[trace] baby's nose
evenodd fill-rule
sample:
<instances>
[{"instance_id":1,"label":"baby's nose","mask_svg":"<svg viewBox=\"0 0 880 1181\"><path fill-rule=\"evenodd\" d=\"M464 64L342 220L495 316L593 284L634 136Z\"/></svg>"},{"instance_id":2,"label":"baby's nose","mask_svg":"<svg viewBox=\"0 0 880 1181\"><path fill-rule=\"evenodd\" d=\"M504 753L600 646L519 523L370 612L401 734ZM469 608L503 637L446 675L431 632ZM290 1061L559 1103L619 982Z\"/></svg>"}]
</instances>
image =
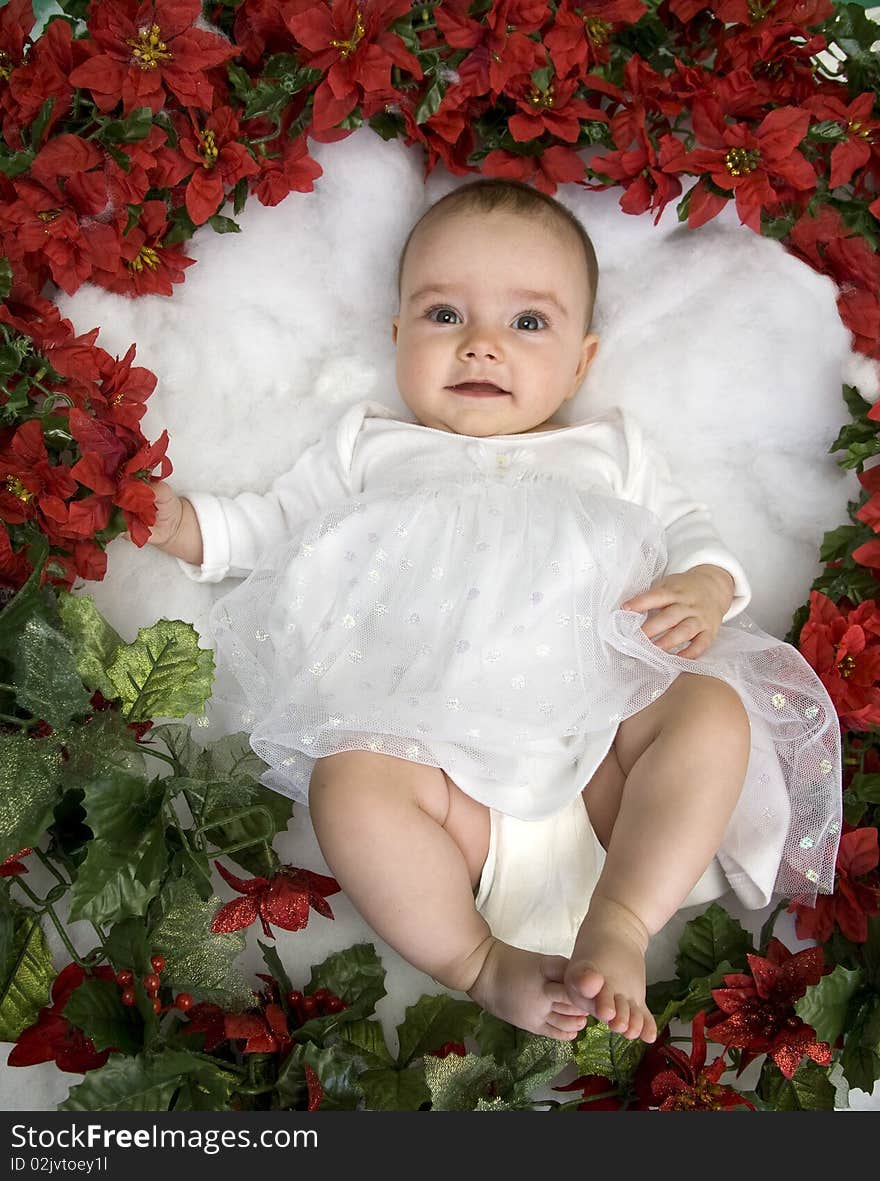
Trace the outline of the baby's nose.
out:
<instances>
[{"instance_id":1,"label":"baby's nose","mask_svg":"<svg viewBox=\"0 0 880 1181\"><path fill-rule=\"evenodd\" d=\"M467 357L483 356L497 358L500 354L500 344L494 333L476 328L465 336L460 349L462 356Z\"/></svg>"}]
</instances>

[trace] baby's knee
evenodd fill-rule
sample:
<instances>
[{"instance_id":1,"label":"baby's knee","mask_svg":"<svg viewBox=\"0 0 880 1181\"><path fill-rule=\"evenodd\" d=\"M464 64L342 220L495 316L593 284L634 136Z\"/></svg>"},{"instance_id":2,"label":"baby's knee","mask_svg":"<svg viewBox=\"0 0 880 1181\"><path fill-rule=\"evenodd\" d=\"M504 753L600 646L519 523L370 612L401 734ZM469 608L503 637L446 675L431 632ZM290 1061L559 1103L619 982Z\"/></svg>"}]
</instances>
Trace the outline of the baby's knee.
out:
<instances>
[{"instance_id":1,"label":"baby's knee","mask_svg":"<svg viewBox=\"0 0 880 1181\"><path fill-rule=\"evenodd\" d=\"M748 714L739 694L729 683L717 678L695 674L697 684L692 687L700 702L700 715L705 733L723 749L731 751L744 751L750 748L751 730Z\"/></svg>"}]
</instances>

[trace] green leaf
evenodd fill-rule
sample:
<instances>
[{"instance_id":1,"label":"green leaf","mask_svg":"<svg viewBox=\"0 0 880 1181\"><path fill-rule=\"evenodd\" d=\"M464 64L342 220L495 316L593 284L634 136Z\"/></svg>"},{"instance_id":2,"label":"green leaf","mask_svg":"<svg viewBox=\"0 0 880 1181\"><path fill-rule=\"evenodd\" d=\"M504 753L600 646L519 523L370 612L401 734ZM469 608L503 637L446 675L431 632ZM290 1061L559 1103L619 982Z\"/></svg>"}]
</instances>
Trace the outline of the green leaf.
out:
<instances>
[{"instance_id":1,"label":"green leaf","mask_svg":"<svg viewBox=\"0 0 880 1181\"><path fill-rule=\"evenodd\" d=\"M363 1092L366 1110L403 1111L418 1111L422 1105L430 1101L430 1094L423 1070L419 1067L412 1067L402 1070L391 1068L368 1069L357 1076L357 1082Z\"/></svg>"},{"instance_id":2,"label":"green leaf","mask_svg":"<svg viewBox=\"0 0 880 1181\"><path fill-rule=\"evenodd\" d=\"M173 1111L229 1111L231 1099L238 1081L237 1075L223 1069L221 1062L211 1063L201 1059L183 1079L179 1091L173 1102Z\"/></svg>"},{"instance_id":3,"label":"green leaf","mask_svg":"<svg viewBox=\"0 0 880 1181\"><path fill-rule=\"evenodd\" d=\"M413 1059L438 1050L445 1043L451 1041L462 1043L472 1031L480 1014L480 1008L473 1002L454 998L446 994L423 995L416 1003L406 1009L404 1022L398 1027L399 1045L398 1061L402 1067L408 1065Z\"/></svg>"},{"instance_id":4,"label":"green leaf","mask_svg":"<svg viewBox=\"0 0 880 1181\"><path fill-rule=\"evenodd\" d=\"M283 996L292 991L292 984L283 965L276 948L263 943L257 939L258 945L271 975L278 985Z\"/></svg>"},{"instance_id":5,"label":"green leaf","mask_svg":"<svg viewBox=\"0 0 880 1181\"><path fill-rule=\"evenodd\" d=\"M880 916L869 916L867 921L868 931L868 937L862 947L862 952L866 971L871 985L876 993L880 993Z\"/></svg>"},{"instance_id":6,"label":"green leaf","mask_svg":"<svg viewBox=\"0 0 880 1181\"><path fill-rule=\"evenodd\" d=\"M121 989L114 981L91 978L87 978L71 995L64 1009L64 1016L92 1040L97 1051L110 1048L135 1056L143 1044L143 1024L139 1014L130 1007L121 1005Z\"/></svg>"},{"instance_id":7,"label":"green leaf","mask_svg":"<svg viewBox=\"0 0 880 1181\"><path fill-rule=\"evenodd\" d=\"M727 960L734 965L746 965L746 954L754 951L751 936L724 908L713 902L703 914L686 924L679 942L679 949L676 959L676 967L679 978L684 981L690 981L693 977L710 975L721 960Z\"/></svg>"},{"instance_id":8,"label":"green leaf","mask_svg":"<svg viewBox=\"0 0 880 1181\"><path fill-rule=\"evenodd\" d=\"M186 1052L178 1050L167 1050L157 1054L142 1054L135 1057L111 1056L104 1067L89 1072L82 1083L72 1088L67 1099L58 1105L56 1111L169 1111L173 1096L192 1072L200 1069L203 1061Z\"/></svg>"},{"instance_id":9,"label":"green leaf","mask_svg":"<svg viewBox=\"0 0 880 1181\"><path fill-rule=\"evenodd\" d=\"M0 143L0 172L12 179L29 171L36 155L34 151L26 150L11 152Z\"/></svg>"},{"instance_id":10,"label":"green leaf","mask_svg":"<svg viewBox=\"0 0 880 1181\"><path fill-rule=\"evenodd\" d=\"M437 76L422 97L414 116L416 124L426 123L437 111L441 105L447 89L447 84L442 76Z\"/></svg>"},{"instance_id":11,"label":"green leaf","mask_svg":"<svg viewBox=\"0 0 880 1181\"><path fill-rule=\"evenodd\" d=\"M847 793L854 799L868 803L880 804L880 774L874 773L855 773L847 789Z\"/></svg>"},{"instance_id":12,"label":"green leaf","mask_svg":"<svg viewBox=\"0 0 880 1181\"><path fill-rule=\"evenodd\" d=\"M526 1043L510 1065L513 1081L512 1095L505 1096L515 1106L528 1103L531 1094L556 1078L573 1059L573 1043L529 1033Z\"/></svg>"},{"instance_id":13,"label":"green leaf","mask_svg":"<svg viewBox=\"0 0 880 1181\"><path fill-rule=\"evenodd\" d=\"M100 138L114 143L123 142L128 143L137 142L147 137L151 130L153 123L153 113L150 107L140 107L133 110L124 118L99 120L101 124Z\"/></svg>"},{"instance_id":14,"label":"green leaf","mask_svg":"<svg viewBox=\"0 0 880 1181\"><path fill-rule=\"evenodd\" d=\"M241 233L241 227L231 218L217 214L215 214L208 218L207 224L216 232L221 234L230 233Z\"/></svg>"},{"instance_id":15,"label":"green leaf","mask_svg":"<svg viewBox=\"0 0 880 1181\"><path fill-rule=\"evenodd\" d=\"M339 1033L342 1042L370 1068L391 1067L395 1065L395 1060L388 1049L381 1022L373 1019L363 1019L351 1022L340 1028Z\"/></svg>"},{"instance_id":16,"label":"green leaf","mask_svg":"<svg viewBox=\"0 0 880 1181\"><path fill-rule=\"evenodd\" d=\"M841 1066L846 1080L850 1087L871 1093L880 1075L880 997L875 993L857 1007L850 1023L841 1057Z\"/></svg>"},{"instance_id":17,"label":"green leaf","mask_svg":"<svg viewBox=\"0 0 880 1181\"><path fill-rule=\"evenodd\" d=\"M201 750L192 740L192 731L187 724L180 722L166 722L152 727L148 734L149 742L160 740L167 750L179 765L178 772L187 775L195 765ZM149 746L148 742L142 745ZM207 778L213 778L212 774Z\"/></svg>"},{"instance_id":18,"label":"green leaf","mask_svg":"<svg viewBox=\"0 0 880 1181\"><path fill-rule=\"evenodd\" d=\"M167 864L168 855L164 840L164 825L158 823L145 830L137 845L130 849L120 848L104 840L95 839L89 843L87 853L70 891L70 919L86 919L99 924L118 921L127 917L145 914L149 903L157 896Z\"/></svg>"},{"instance_id":19,"label":"green leaf","mask_svg":"<svg viewBox=\"0 0 880 1181\"><path fill-rule=\"evenodd\" d=\"M0 1041L14 1042L22 1031L36 1021L41 1008L51 1003L51 986L56 974L38 914L10 899L5 891L0 891Z\"/></svg>"},{"instance_id":20,"label":"green leaf","mask_svg":"<svg viewBox=\"0 0 880 1181\"><path fill-rule=\"evenodd\" d=\"M74 656L76 670L82 681L92 690L99 690L106 699L111 700L116 697L116 690L106 671L119 647L124 643L123 639L98 611L91 595L74 595L61 591L59 595L58 609L64 634L70 645Z\"/></svg>"},{"instance_id":21,"label":"green leaf","mask_svg":"<svg viewBox=\"0 0 880 1181\"><path fill-rule=\"evenodd\" d=\"M117 970L128 969L138 978L152 971L150 960L151 949L148 943L148 936L141 917L130 917L113 925L105 940L103 949L111 963Z\"/></svg>"},{"instance_id":22,"label":"green leaf","mask_svg":"<svg viewBox=\"0 0 880 1181\"><path fill-rule=\"evenodd\" d=\"M36 152L41 146L43 134L49 122L55 102L55 96L51 96L44 101L36 117L30 126L30 146Z\"/></svg>"},{"instance_id":23,"label":"green leaf","mask_svg":"<svg viewBox=\"0 0 880 1181\"><path fill-rule=\"evenodd\" d=\"M470 1053L463 1057L451 1054L442 1059L430 1056L425 1059L425 1078L433 1111L473 1111L480 1099L497 1097L489 1089L506 1089L510 1083L509 1071L490 1057L479 1057Z\"/></svg>"},{"instance_id":24,"label":"green leaf","mask_svg":"<svg viewBox=\"0 0 880 1181\"><path fill-rule=\"evenodd\" d=\"M678 1004L675 1015L681 1022L690 1022L697 1013L714 1007L712 990L723 986L723 980L725 975L734 971L733 965L727 960L722 960L709 975L692 978L685 995ZM662 1027L658 1020L658 1029Z\"/></svg>"},{"instance_id":25,"label":"green leaf","mask_svg":"<svg viewBox=\"0 0 880 1181\"><path fill-rule=\"evenodd\" d=\"M786 1078L769 1057L764 1063L756 1090L758 1095L776 1111L834 1110L835 1089L828 1077L828 1070L809 1059L803 1060L791 1080Z\"/></svg>"},{"instance_id":26,"label":"green leaf","mask_svg":"<svg viewBox=\"0 0 880 1181\"><path fill-rule=\"evenodd\" d=\"M89 712L89 696L77 671L74 654L68 642L61 632L41 614L33 613L7 651L14 666L13 680L17 701L37 718L42 718L55 728L63 726L72 716Z\"/></svg>"},{"instance_id":27,"label":"green leaf","mask_svg":"<svg viewBox=\"0 0 880 1181\"><path fill-rule=\"evenodd\" d=\"M141 628L134 643L121 646L107 671L123 704L123 713L128 721L146 720L158 716L178 718L188 713L200 714L211 693L214 665L213 652L198 647L198 635L191 624L178 620L161 619L149 628Z\"/></svg>"},{"instance_id":28,"label":"green leaf","mask_svg":"<svg viewBox=\"0 0 880 1181\"><path fill-rule=\"evenodd\" d=\"M237 779L204 782L196 779L185 779L184 794L195 821L195 832L216 847L216 856L228 856L253 874L270 877L278 871L281 862L271 846L276 834L285 832L293 810L290 799L250 779L242 777Z\"/></svg>"},{"instance_id":29,"label":"green leaf","mask_svg":"<svg viewBox=\"0 0 880 1181\"><path fill-rule=\"evenodd\" d=\"M342 1110L355 1110L363 1097L358 1078L359 1072L357 1060L348 1053L342 1045L322 1048L312 1044L296 1045L288 1060L294 1059L290 1066L301 1066L304 1080L304 1068L307 1063L317 1074L324 1093L320 1106L321 1111Z\"/></svg>"},{"instance_id":30,"label":"green leaf","mask_svg":"<svg viewBox=\"0 0 880 1181\"><path fill-rule=\"evenodd\" d=\"M305 991L312 994L320 987L327 988L347 1003L347 1008L337 1013L311 1019L303 1024L297 1031L297 1038L303 1040L322 1040L332 1029L372 1015L379 1000L386 995L385 971L373 944L356 944L343 951L335 953L313 968Z\"/></svg>"},{"instance_id":31,"label":"green leaf","mask_svg":"<svg viewBox=\"0 0 880 1181\"><path fill-rule=\"evenodd\" d=\"M621 1088L629 1087L647 1047L646 1043L636 1040L628 1040L621 1035L610 1031L606 1025L590 1019L591 1023L581 1032L573 1044L574 1057L581 1075L598 1075L609 1078Z\"/></svg>"},{"instance_id":32,"label":"green leaf","mask_svg":"<svg viewBox=\"0 0 880 1181\"><path fill-rule=\"evenodd\" d=\"M819 1041L828 1043L832 1048L846 1027L847 1012L851 998L858 988L864 984L864 973L859 970L848 970L839 964L831 973L821 979L816 985L808 986L804 995L795 1002L794 1007L796 1013L804 1022L813 1028Z\"/></svg>"},{"instance_id":33,"label":"green leaf","mask_svg":"<svg viewBox=\"0 0 880 1181\"><path fill-rule=\"evenodd\" d=\"M165 980L176 991L188 991L195 999L213 1002L228 1010L241 1011L253 1005L253 991L235 961L245 948L246 939L243 932L215 933L210 930L213 919L221 904L215 896L205 903L188 880L183 879L164 885L160 898L163 914L153 931L153 948L166 957Z\"/></svg>"},{"instance_id":34,"label":"green leaf","mask_svg":"<svg viewBox=\"0 0 880 1181\"><path fill-rule=\"evenodd\" d=\"M115 772L109 775L97 777L85 786L84 802L88 824L96 838L103 839L116 846L123 852L139 845L145 832L155 827L160 817L165 797L163 780L147 782L142 778Z\"/></svg>"},{"instance_id":35,"label":"green leaf","mask_svg":"<svg viewBox=\"0 0 880 1181\"><path fill-rule=\"evenodd\" d=\"M11 288L12 276L11 264L8 258L4 256L0 256L0 299L5 300L8 296Z\"/></svg>"},{"instance_id":36,"label":"green leaf","mask_svg":"<svg viewBox=\"0 0 880 1181\"><path fill-rule=\"evenodd\" d=\"M57 798L62 762L59 748L48 739L32 740L21 733L13 734L0 734L0 765L3 769L4 788L0 800L0 860L4 860L23 848L38 845L52 817L52 808Z\"/></svg>"}]
</instances>

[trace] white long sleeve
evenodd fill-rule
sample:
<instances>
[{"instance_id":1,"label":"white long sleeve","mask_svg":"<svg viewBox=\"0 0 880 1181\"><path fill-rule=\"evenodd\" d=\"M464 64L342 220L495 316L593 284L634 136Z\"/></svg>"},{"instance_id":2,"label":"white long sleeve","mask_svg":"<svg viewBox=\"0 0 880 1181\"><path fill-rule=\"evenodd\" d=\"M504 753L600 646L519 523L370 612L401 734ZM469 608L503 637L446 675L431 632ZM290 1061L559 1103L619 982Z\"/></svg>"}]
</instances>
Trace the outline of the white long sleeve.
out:
<instances>
[{"instance_id":1,"label":"white long sleeve","mask_svg":"<svg viewBox=\"0 0 880 1181\"><path fill-rule=\"evenodd\" d=\"M682 573L698 565L711 564L727 570L734 580L734 597L722 623L741 613L751 600L751 588L744 570L737 558L724 545L713 524L707 506L693 499L673 480L667 461L646 439L641 429L629 415L622 415L627 445L627 465L624 486L624 496L648 508L658 516L664 525L668 559L666 574Z\"/></svg>"},{"instance_id":2,"label":"white long sleeve","mask_svg":"<svg viewBox=\"0 0 880 1181\"><path fill-rule=\"evenodd\" d=\"M365 403L360 403L347 411L339 421L338 426L306 449L291 469L278 477L266 493L244 492L232 498L208 493L185 493L195 511L202 534L203 560L199 567L178 559L179 566L190 579L197 582L217 582L228 577L245 577L254 567L261 553L289 538L296 528L318 514L345 500L351 493L351 458L354 441L363 420Z\"/></svg>"}]
</instances>

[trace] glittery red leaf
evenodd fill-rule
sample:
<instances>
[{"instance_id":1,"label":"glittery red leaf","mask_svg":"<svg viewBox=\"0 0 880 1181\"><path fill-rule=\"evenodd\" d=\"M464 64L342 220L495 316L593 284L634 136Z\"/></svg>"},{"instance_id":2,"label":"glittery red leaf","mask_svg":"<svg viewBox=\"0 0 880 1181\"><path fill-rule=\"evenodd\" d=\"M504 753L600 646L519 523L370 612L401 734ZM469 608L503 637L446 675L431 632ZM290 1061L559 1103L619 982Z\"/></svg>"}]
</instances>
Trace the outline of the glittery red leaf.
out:
<instances>
[{"instance_id":1,"label":"glittery red leaf","mask_svg":"<svg viewBox=\"0 0 880 1181\"><path fill-rule=\"evenodd\" d=\"M221 907L216 914L212 923L211 930L215 933L228 933L248 926L255 921L258 916L258 910L257 903L249 897L235 899Z\"/></svg>"},{"instance_id":2,"label":"glittery red leaf","mask_svg":"<svg viewBox=\"0 0 880 1181\"><path fill-rule=\"evenodd\" d=\"M269 884L267 879L260 877L254 877L250 879L242 879L237 877L224 867L221 862L215 861L214 866L227 883L239 892L245 894L254 894L266 888Z\"/></svg>"}]
</instances>

